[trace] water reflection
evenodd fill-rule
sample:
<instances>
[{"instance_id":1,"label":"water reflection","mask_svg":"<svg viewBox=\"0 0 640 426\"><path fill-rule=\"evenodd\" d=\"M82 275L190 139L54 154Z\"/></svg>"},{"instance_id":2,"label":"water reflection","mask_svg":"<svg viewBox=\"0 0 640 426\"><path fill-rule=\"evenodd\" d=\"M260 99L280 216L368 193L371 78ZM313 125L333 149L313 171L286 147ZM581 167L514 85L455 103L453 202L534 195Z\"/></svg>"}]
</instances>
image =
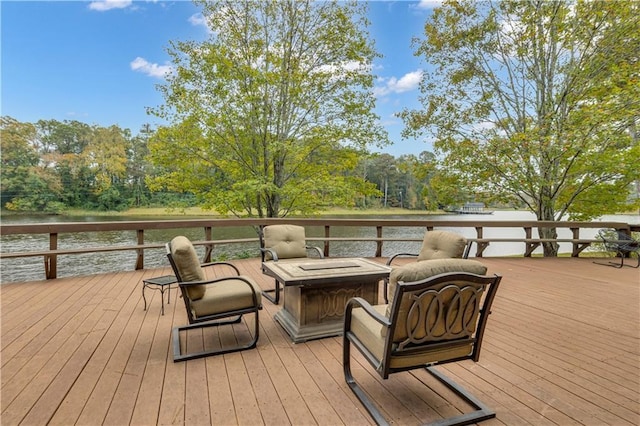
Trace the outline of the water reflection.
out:
<instances>
[{"instance_id":1,"label":"water reflection","mask_svg":"<svg viewBox=\"0 0 640 426\"><path fill-rule=\"evenodd\" d=\"M133 270L135 266L135 250L58 256L58 277L77 276L125 270ZM73 234L59 234L58 249L68 249L95 246L130 245L136 241L136 231L114 231L110 232L92 232ZM0 279L2 283L45 279L42 256L33 258L5 259L0 263ZM359 219L400 219L433 221L442 220L454 220L462 222L474 222L480 220L535 220L534 214L518 211L497 211L492 215L464 215L352 216ZM47 250L49 245L49 234L0 236L1 252L19 252ZM374 256L376 242L343 241L330 243L330 256ZM145 231L145 244L163 244L177 235L184 235L193 240L203 240L204 236L202 227L191 229L153 230ZM258 243L240 243L216 246L213 255L219 259L231 259L241 257L259 257ZM44 216L28 217L10 217L2 217L3 224L20 223L83 222L106 221L104 217L97 216L75 217ZM254 238L258 236L252 227L213 228L213 239ZM483 256L521 255L525 249L523 243L494 243L486 249ZM376 237L375 227L331 227L331 235L335 237ZM422 238L426 228L384 227L384 237L397 239L408 238ZM383 244L383 257L400 252L419 252L421 242L390 241ZM523 228L484 228L484 238L507 238L524 237ZM145 250L145 268L152 268L169 266L163 249ZM636 215L603 216L602 221L618 221L630 223L640 223L640 216ZM469 238L476 238L476 232L473 223L465 227L447 229L459 233ZM307 237L324 237L324 226L306 228ZM136 216L113 218L122 221L138 221L159 219ZM580 238L593 238L598 229L582 229ZM571 232L567 229L559 229L559 238L572 238ZM572 246L568 243L561 243L560 252L570 252ZM184 217L162 217L161 220L178 219L187 219ZM204 247L197 247L200 256L204 254ZM540 247L535 253L543 252ZM321 247L321 241L314 244Z\"/></svg>"}]
</instances>

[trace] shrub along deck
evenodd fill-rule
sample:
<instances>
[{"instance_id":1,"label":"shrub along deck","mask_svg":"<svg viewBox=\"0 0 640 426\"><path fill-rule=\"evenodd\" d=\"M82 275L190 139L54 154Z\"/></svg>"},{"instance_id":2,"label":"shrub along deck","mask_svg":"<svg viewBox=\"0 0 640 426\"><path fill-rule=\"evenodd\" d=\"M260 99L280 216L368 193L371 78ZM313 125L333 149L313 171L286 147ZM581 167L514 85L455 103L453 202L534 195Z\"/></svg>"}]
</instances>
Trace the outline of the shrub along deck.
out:
<instances>
[{"instance_id":1,"label":"shrub along deck","mask_svg":"<svg viewBox=\"0 0 640 426\"><path fill-rule=\"evenodd\" d=\"M372 424L371 420L344 382L342 370L342 340L338 337L293 344L272 316L281 308L266 301L260 315L261 333L257 349L174 364L169 344L172 326L187 324L184 306L175 289L171 291L171 305L165 305L165 316L160 315L160 292L147 291L148 311L143 311L142 279L170 273L169 268L22 283L0 286L2 315L1 425L78 424L198 424L339 425ZM474 393L497 412L497 418L482 424L549 424L640 425L640 270L629 268L617 269L594 264L590 258L483 258L490 271L504 276L487 326L480 363L465 362L438 367ZM383 382L357 354L353 373L382 408L388 419L398 424L415 424L453 415L467 408L423 371L395 375ZM187 336L190 347L242 337L249 329L245 321L228 333L213 330ZM251 276L266 289L274 284L261 273L258 259L235 261L243 273Z\"/></svg>"}]
</instances>

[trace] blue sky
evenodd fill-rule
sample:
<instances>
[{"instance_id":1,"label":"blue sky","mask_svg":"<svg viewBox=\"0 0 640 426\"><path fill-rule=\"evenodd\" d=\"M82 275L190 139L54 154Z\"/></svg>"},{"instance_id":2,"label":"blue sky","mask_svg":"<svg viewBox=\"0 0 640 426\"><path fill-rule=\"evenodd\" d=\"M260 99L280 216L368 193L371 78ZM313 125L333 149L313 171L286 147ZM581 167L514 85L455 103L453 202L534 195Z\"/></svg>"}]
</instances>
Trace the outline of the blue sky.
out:
<instances>
[{"instance_id":1,"label":"blue sky","mask_svg":"<svg viewBox=\"0 0 640 426\"><path fill-rule=\"evenodd\" d=\"M118 125L137 134L144 123L154 126L161 124L156 117L146 115L146 108L160 105L164 102L156 87L170 63L166 50L171 40L204 40L208 33L198 18L199 9L189 1L1 1L1 113L24 122L34 122L41 119L72 120L103 126ZM406 107L418 108L418 80L426 65L413 55L411 40L413 36L422 36L423 26L437 0L423 1L373 1L369 3L371 25L370 32L378 51L385 56L374 63L374 72L379 79L376 85L377 111L394 144L381 150L395 156L431 150L431 145L422 141L403 140L400 135L404 124L392 115Z\"/></svg>"}]
</instances>

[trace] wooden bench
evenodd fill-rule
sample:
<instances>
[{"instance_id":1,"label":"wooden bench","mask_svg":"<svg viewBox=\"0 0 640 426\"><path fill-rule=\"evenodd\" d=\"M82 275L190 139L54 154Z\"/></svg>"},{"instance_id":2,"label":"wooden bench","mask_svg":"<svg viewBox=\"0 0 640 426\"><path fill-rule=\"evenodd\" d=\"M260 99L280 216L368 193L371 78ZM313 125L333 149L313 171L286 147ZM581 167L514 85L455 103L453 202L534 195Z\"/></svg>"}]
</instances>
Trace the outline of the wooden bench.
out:
<instances>
[{"instance_id":1,"label":"wooden bench","mask_svg":"<svg viewBox=\"0 0 640 426\"><path fill-rule=\"evenodd\" d=\"M525 248L524 257L531 257L532 253L543 243L549 242L566 243L571 243L573 247L572 250L572 257L578 257L581 252L592 244L592 243L601 242L601 240L595 239L564 239L560 238L556 239L514 238L504 238L478 239L470 238L467 240L477 243L476 257L482 257L484 250L488 247L490 243L508 242L513 243L525 243Z\"/></svg>"}]
</instances>

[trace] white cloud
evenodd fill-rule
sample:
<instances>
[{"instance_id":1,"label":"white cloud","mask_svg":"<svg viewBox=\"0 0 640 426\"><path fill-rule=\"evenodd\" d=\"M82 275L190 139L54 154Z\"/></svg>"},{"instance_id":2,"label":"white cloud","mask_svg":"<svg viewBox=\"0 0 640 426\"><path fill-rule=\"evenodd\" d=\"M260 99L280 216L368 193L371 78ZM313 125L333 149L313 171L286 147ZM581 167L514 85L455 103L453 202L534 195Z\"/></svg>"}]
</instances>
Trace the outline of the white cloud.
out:
<instances>
[{"instance_id":1,"label":"white cloud","mask_svg":"<svg viewBox=\"0 0 640 426\"><path fill-rule=\"evenodd\" d=\"M81 117L85 118L89 116L90 115L86 112L80 113L74 111L70 111L66 113L66 116L76 119L79 117Z\"/></svg>"},{"instance_id":2,"label":"white cloud","mask_svg":"<svg viewBox=\"0 0 640 426\"><path fill-rule=\"evenodd\" d=\"M206 20L202 14L203 13L197 13L189 17L188 21L194 26L207 26L207 24Z\"/></svg>"},{"instance_id":3,"label":"white cloud","mask_svg":"<svg viewBox=\"0 0 640 426\"><path fill-rule=\"evenodd\" d=\"M374 94L377 96L383 96L392 93L403 93L417 89L422 78L423 72L420 68L417 70L406 74L399 79L392 77L388 79L382 79L384 86L379 86L374 89Z\"/></svg>"},{"instance_id":4,"label":"white cloud","mask_svg":"<svg viewBox=\"0 0 640 426\"><path fill-rule=\"evenodd\" d=\"M213 33L212 29L209 26L207 20L202 13L196 13L189 17L188 21L191 25L196 27L201 26L199 27L204 27L209 34Z\"/></svg>"},{"instance_id":5,"label":"white cloud","mask_svg":"<svg viewBox=\"0 0 640 426\"><path fill-rule=\"evenodd\" d=\"M88 5L89 9L99 11L105 11L113 9L123 9L131 6L133 2L130 0L99 0L97 1L93 1Z\"/></svg>"},{"instance_id":6,"label":"white cloud","mask_svg":"<svg viewBox=\"0 0 640 426\"><path fill-rule=\"evenodd\" d=\"M396 82L392 85L393 91L399 93L413 90L418 87L424 72L420 69L406 74L402 77Z\"/></svg>"},{"instance_id":7,"label":"white cloud","mask_svg":"<svg viewBox=\"0 0 640 426\"><path fill-rule=\"evenodd\" d=\"M339 78L347 73L365 73L370 72L371 66L367 63L363 63L355 61L348 61L340 64L322 65L312 70L312 72L317 72L321 73L330 74L330 78L335 79Z\"/></svg>"},{"instance_id":8,"label":"white cloud","mask_svg":"<svg viewBox=\"0 0 640 426\"><path fill-rule=\"evenodd\" d=\"M172 72L172 67L169 65L160 65L148 62L147 60L141 57L136 57L130 64L131 69L134 71L140 72L149 76L159 78L164 78L168 74Z\"/></svg>"},{"instance_id":9,"label":"white cloud","mask_svg":"<svg viewBox=\"0 0 640 426\"><path fill-rule=\"evenodd\" d=\"M417 9L431 9L442 6L443 0L420 0L420 1L416 6Z\"/></svg>"}]
</instances>

